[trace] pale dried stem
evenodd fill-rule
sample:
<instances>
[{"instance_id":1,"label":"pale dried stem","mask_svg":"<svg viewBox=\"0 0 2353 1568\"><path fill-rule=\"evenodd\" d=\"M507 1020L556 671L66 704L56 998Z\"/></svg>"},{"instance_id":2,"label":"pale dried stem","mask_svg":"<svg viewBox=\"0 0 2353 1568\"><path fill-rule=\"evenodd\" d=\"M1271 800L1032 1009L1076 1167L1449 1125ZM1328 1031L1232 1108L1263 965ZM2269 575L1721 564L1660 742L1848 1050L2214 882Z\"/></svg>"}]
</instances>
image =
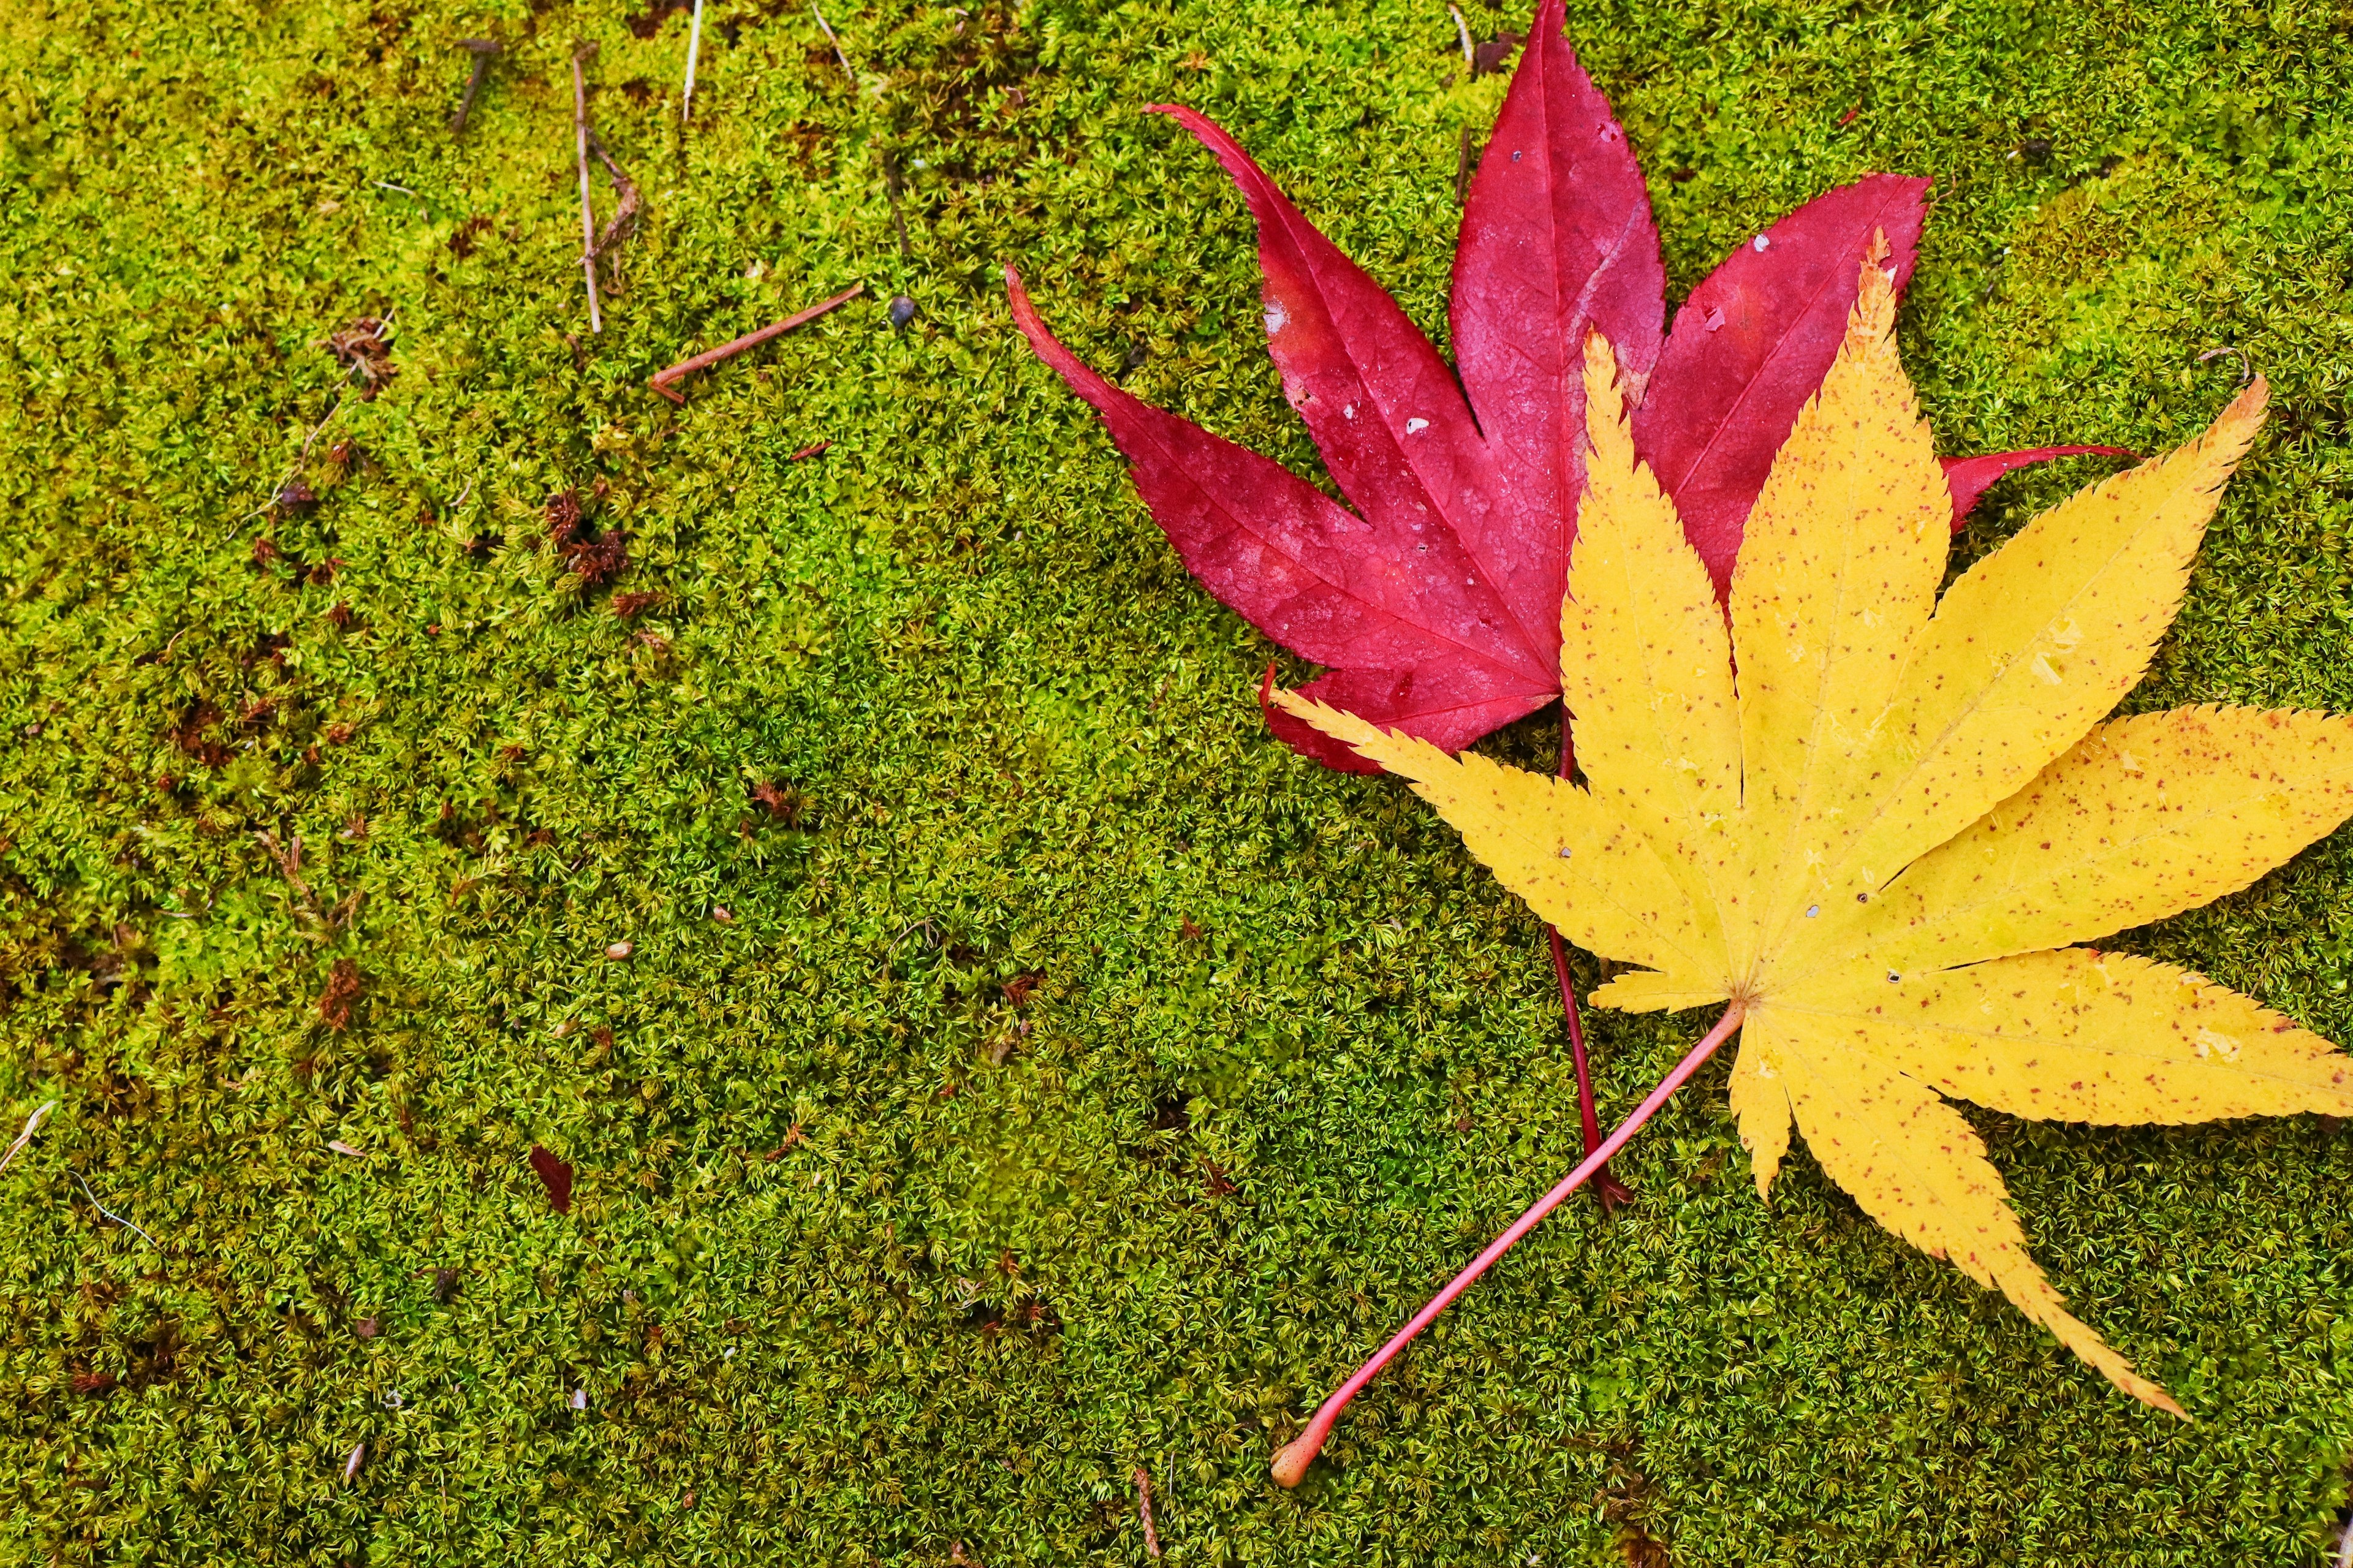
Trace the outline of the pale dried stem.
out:
<instances>
[{"instance_id":1,"label":"pale dried stem","mask_svg":"<svg viewBox=\"0 0 2353 1568\"><path fill-rule=\"evenodd\" d=\"M849 61L839 38L817 5L815 0L811 0L811 11L832 47L846 75L855 83L856 78L855 71Z\"/></svg>"},{"instance_id":2,"label":"pale dried stem","mask_svg":"<svg viewBox=\"0 0 2353 1568\"><path fill-rule=\"evenodd\" d=\"M703 12L703 0L694 0L691 19L689 49L687 58L681 103L681 124L689 122L695 83Z\"/></svg>"},{"instance_id":3,"label":"pale dried stem","mask_svg":"<svg viewBox=\"0 0 2353 1568\"><path fill-rule=\"evenodd\" d=\"M52 1099L36 1109L28 1117L21 1132L4 1155L0 1155L0 1171L5 1171L18 1152L29 1143L47 1118L59 1102Z\"/></svg>"},{"instance_id":4,"label":"pale dried stem","mask_svg":"<svg viewBox=\"0 0 2353 1568\"><path fill-rule=\"evenodd\" d=\"M601 312L596 269L596 233L591 198L588 126L584 67L586 60L595 55L596 44L576 45L571 61L575 86L577 169L583 227L583 263L593 333L601 334Z\"/></svg>"}]
</instances>

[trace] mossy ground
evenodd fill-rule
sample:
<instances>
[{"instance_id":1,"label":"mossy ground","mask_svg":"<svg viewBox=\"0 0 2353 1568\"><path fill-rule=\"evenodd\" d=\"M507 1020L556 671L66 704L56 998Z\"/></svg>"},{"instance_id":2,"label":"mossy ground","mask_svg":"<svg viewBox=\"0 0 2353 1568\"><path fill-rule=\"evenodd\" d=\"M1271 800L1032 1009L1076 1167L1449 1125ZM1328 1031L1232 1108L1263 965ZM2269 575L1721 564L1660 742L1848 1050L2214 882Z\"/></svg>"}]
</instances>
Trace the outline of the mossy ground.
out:
<instances>
[{"instance_id":1,"label":"mossy ground","mask_svg":"<svg viewBox=\"0 0 2353 1568\"><path fill-rule=\"evenodd\" d=\"M18 4L0 17L0 713L1 1119L63 1102L0 1181L0 1558L30 1563L894 1563L1142 1562L1129 1472L1148 1466L1169 1563L1601 1563L1654 1538L1682 1563L2312 1563L2353 1452L2353 1136L2314 1121L2103 1132L1978 1115L2043 1259L2083 1314L2183 1398L2194 1426L2133 1407L2002 1303L1866 1223L1801 1157L1762 1208L1712 1071L1629 1152L1631 1210L1564 1209L1357 1405L1309 1485L1276 1492L1264 1460L1333 1381L1576 1153L1567 1063L1535 925L1401 789L1305 767L1266 740L1249 695L1269 647L1186 578L1092 423L1010 331L995 266L1018 258L1051 321L1139 393L1319 474L1261 353L1249 221L1209 159L1142 104L1179 98L1231 125L1315 217L1440 331L1459 130L1487 125L1503 83L1466 80L1443 5L1236 0L839 10L853 85L802 6L714 0L691 136L675 128L685 14L638 37L621 5ZM1945 447L2177 440L2258 364L2280 412L2225 505L2142 705L2214 700L2353 709L2348 510L2353 43L2321 5L1573 5L1570 31L1644 156L1677 292L1764 221L1872 168L1938 179L1905 341ZM2135 939L2353 1039L2353 845L2341 834L2246 893ZM599 336L586 331L565 59L592 37L595 122L647 196ZM651 370L862 279L875 296L660 403ZM540 517L551 491L597 489L635 563L611 588L566 578ZM1625 1109L1698 1026L1597 1018L1605 1111ZM394 319L398 379L372 403L344 395L319 339L363 313ZM2089 468L2010 480L1967 538L1981 551ZM446 132L470 35L508 43L462 142ZM578 1169L572 1215L553 1214L523 1156L538 1142ZM316 1005L339 960L364 984L344 1030ZM290 516L259 511L291 469L323 499ZM905 175L903 258L886 200L886 153ZM1533 760L1553 744L1540 720L1495 742ZM298 889L257 835L304 845ZM922 313L893 334L880 300L904 289ZM1523 16L1467 6L1480 37ZM663 595L625 622L614 591Z\"/></svg>"}]
</instances>

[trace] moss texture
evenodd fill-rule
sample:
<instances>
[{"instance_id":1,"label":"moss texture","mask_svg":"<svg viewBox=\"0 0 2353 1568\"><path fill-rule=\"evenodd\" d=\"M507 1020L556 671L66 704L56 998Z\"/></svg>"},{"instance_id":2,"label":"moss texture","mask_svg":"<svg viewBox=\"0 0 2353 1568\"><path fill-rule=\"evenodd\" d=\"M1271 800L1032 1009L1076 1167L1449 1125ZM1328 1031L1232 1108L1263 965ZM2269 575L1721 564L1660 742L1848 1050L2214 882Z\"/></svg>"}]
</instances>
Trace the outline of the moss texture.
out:
<instances>
[{"instance_id":1,"label":"moss texture","mask_svg":"<svg viewBox=\"0 0 2353 1568\"><path fill-rule=\"evenodd\" d=\"M690 136L676 128L686 14L555 6L25 1L0 14L0 1120L62 1104L0 1180L0 1559L32 1563L1140 1563L1131 1470L1149 1468L1168 1563L1594 1563L1934 1564L2316 1563L2353 1447L2353 1135L2309 1121L2147 1133L2036 1126L1975 1113L2062 1288L2200 1417L2184 1426L2129 1405L1999 1300L1873 1228L1800 1157L1762 1208L1712 1070L1629 1153L1637 1206L1564 1209L1357 1405L1309 1485L1276 1493L1263 1463L1334 1379L1575 1156L1568 1068L1536 927L1401 789L1303 766L1265 739L1248 693L1270 649L1186 578L1088 416L1018 343L993 269L1018 257L1051 321L1135 390L1321 477L1261 351L1250 223L1208 157L1142 104L1179 98L1232 126L1314 216L1440 332L1459 132L1487 126L1504 84L1469 80L1437 0L906 5L832 13L853 81L803 5L714 0ZM2199 426L2252 363L2274 376L2280 415L2230 496L2140 706L2212 700L2348 709L2353 41L2325 5L1671 3L1572 5L1570 30L1645 159L1677 292L1772 216L1868 169L1934 174L1939 193L1904 333L1947 450L2075 439L2156 447ZM2353 845L2341 834L2241 896L2132 939L2353 1038ZM596 125L646 195L597 337L586 330L566 62L587 37ZM862 279L871 297L660 402L650 371ZM1628 1107L1697 1026L1597 1019L1605 1112ZM592 585L549 542L543 503L570 489L627 540L628 572ZM392 319L396 380L364 402L320 342L362 315ZM1981 551L2093 470L2008 480L1966 541ZM469 36L507 43L462 141L448 133ZM576 1166L573 1211L555 1215L524 1157L536 1142ZM1553 745L1539 720L1493 743L1532 760ZM1525 16L1467 5L1481 37ZM269 509L290 473L320 499Z\"/></svg>"}]
</instances>

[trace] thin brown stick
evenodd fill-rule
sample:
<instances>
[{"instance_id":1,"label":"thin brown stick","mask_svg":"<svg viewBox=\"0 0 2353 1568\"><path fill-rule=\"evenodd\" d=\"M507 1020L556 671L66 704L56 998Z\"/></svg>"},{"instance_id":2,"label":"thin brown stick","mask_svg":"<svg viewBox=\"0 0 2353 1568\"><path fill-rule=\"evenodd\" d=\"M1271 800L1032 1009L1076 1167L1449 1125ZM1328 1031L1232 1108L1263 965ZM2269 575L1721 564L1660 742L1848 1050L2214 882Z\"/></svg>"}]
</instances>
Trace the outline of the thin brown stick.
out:
<instances>
[{"instance_id":1,"label":"thin brown stick","mask_svg":"<svg viewBox=\"0 0 2353 1568\"><path fill-rule=\"evenodd\" d=\"M593 333L601 334L601 314L596 271L596 231L591 199L589 163L590 133L588 128L584 65L596 52L596 43L576 44L571 60L575 87L577 165L584 238L583 264Z\"/></svg>"},{"instance_id":2,"label":"thin brown stick","mask_svg":"<svg viewBox=\"0 0 2353 1568\"><path fill-rule=\"evenodd\" d=\"M1154 1521L1149 1478L1146 1469L1139 1464L1133 1472L1133 1479L1137 1490L1139 1513L1145 1536L1145 1548L1149 1556L1155 1560L1164 1555Z\"/></svg>"},{"instance_id":3,"label":"thin brown stick","mask_svg":"<svg viewBox=\"0 0 2353 1568\"><path fill-rule=\"evenodd\" d=\"M684 398L674 387L686 376L771 341L828 313L863 293L862 282L809 308L717 347L683 360L655 374L648 382L653 391L682 406Z\"/></svg>"},{"instance_id":4,"label":"thin brown stick","mask_svg":"<svg viewBox=\"0 0 2353 1568\"><path fill-rule=\"evenodd\" d=\"M617 205L598 230L592 251L599 261L622 239L626 238L640 208L640 194L634 183L614 160L592 130L588 137L589 150L603 165L616 190Z\"/></svg>"},{"instance_id":5,"label":"thin brown stick","mask_svg":"<svg viewBox=\"0 0 2353 1568\"><path fill-rule=\"evenodd\" d=\"M270 855L284 879L306 907L314 901L312 891L301 875L304 843L299 832L291 832L288 842L282 845L273 831L262 830L255 833L254 837Z\"/></svg>"},{"instance_id":6,"label":"thin brown stick","mask_svg":"<svg viewBox=\"0 0 2353 1568\"><path fill-rule=\"evenodd\" d=\"M1562 1000L1572 1059L1585 1151L1589 1155L1601 1141L1588 1058L1566 943L1557 930L1547 926L1549 951ZM1594 1175L1594 1192L1605 1214L1611 1212L1618 1204L1632 1202L1634 1193L1615 1178L1605 1163ZM1573 732L1567 702L1563 704L1558 776L1567 781L1574 773Z\"/></svg>"},{"instance_id":7,"label":"thin brown stick","mask_svg":"<svg viewBox=\"0 0 2353 1568\"><path fill-rule=\"evenodd\" d=\"M500 52L501 47L493 38L461 39L459 47L472 55L472 62L459 107L448 127L453 135L461 134L466 127L478 93L486 78L492 57Z\"/></svg>"}]
</instances>

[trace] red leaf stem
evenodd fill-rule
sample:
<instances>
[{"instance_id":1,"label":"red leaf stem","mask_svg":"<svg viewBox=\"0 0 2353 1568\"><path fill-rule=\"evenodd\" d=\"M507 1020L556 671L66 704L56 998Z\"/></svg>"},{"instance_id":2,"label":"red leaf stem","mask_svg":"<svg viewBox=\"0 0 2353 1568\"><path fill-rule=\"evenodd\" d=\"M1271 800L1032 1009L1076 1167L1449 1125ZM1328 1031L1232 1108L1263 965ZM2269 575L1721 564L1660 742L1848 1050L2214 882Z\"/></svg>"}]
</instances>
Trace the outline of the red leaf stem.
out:
<instances>
[{"instance_id":1,"label":"red leaf stem","mask_svg":"<svg viewBox=\"0 0 2353 1568\"><path fill-rule=\"evenodd\" d=\"M1567 947L1557 929L1546 926L1548 946L1563 1006L1573 1064L1584 1150L1590 1157L1601 1140L1587 1050ZM1596 1173L1595 1191L1606 1215L1618 1204L1632 1202L1633 1193L1611 1174L1605 1163ZM1570 716L1563 704L1558 776L1566 780L1573 775L1574 757Z\"/></svg>"}]
</instances>

